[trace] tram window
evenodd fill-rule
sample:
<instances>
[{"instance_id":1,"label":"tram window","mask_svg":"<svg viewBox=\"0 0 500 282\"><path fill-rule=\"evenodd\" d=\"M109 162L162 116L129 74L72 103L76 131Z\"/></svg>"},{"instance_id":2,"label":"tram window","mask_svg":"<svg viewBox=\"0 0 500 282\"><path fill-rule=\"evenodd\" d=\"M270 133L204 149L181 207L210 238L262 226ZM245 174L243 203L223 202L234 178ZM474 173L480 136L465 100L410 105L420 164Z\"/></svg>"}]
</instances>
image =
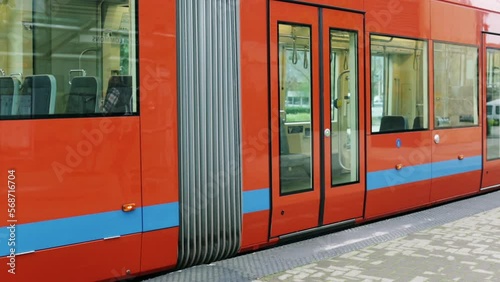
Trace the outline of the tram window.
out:
<instances>
[{"instance_id":1,"label":"tram window","mask_svg":"<svg viewBox=\"0 0 500 282\"><path fill-rule=\"evenodd\" d=\"M20 89L0 89L3 96L2 100L13 102L2 108L0 119L98 116L104 114L121 115L137 113L136 27L135 0L114 0L92 1L70 0L62 1L50 0L38 1L2 1L0 7L0 75L5 83L0 83L0 88L11 87L18 84ZM45 106L39 106L42 101ZM16 82L11 83L10 78ZM104 109L105 104L109 105Z\"/></svg>"},{"instance_id":2,"label":"tram window","mask_svg":"<svg viewBox=\"0 0 500 282\"><path fill-rule=\"evenodd\" d=\"M409 39L387 36L371 35L371 109L372 133L379 133L428 129L428 95L427 76L428 72L427 57L427 41Z\"/></svg>"},{"instance_id":3,"label":"tram window","mask_svg":"<svg viewBox=\"0 0 500 282\"><path fill-rule=\"evenodd\" d=\"M330 92L331 102L331 121L330 125L331 131L331 180L332 186L338 186L359 181L359 137L358 118L359 114L358 109L359 102L358 83L358 61L357 54L358 46L357 33L348 31L336 30L332 29L330 32L330 46L331 52L330 71L331 87Z\"/></svg>"},{"instance_id":4,"label":"tram window","mask_svg":"<svg viewBox=\"0 0 500 282\"><path fill-rule=\"evenodd\" d=\"M434 96L435 128L449 128L473 126L478 125L478 48L469 46L444 43L434 43Z\"/></svg>"},{"instance_id":5,"label":"tram window","mask_svg":"<svg viewBox=\"0 0 500 282\"><path fill-rule=\"evenodd\" d=\"M284 24L279 24L279 45L278 49L279 69L279 108L280 122L279 126L280 132L280 188L281 194L297 193L312 190L312 163L311 150L312 146L311 139L311 97L312 93L311 84L311 69L310 65L311 59L311 28L307 26Z\"/></svg>"},{"instance_id":6,"label":"tram window","mask_svg":"<svg viewBox=\"0 0 500 282\"><path fill-rule=\"evenodd\" d=\"M486 76L487 84L487 99L486 103L487 111L487 160L500 159L500 50L494 49L487 49L487 72Z\"/></svg>"}]
</instances>

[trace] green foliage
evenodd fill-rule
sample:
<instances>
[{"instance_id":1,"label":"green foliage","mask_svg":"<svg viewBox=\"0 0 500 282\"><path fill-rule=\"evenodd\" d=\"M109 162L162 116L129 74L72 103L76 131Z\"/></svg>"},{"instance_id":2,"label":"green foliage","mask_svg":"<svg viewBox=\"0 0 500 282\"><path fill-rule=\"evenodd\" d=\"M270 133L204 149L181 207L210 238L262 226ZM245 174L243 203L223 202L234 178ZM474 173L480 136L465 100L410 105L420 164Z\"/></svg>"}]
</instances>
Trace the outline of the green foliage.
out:
<instances>
[{"instance_id":1,"label":"green foliage","mask_svg":"<svg viewBox=\"0 0 500 282\"><path fill-rule=\"evenodd\" d=\"M302 114L304 113L309 115L311 111L310 108L294 106L287 106L285 112L286 110L287 116L293 114Z\"/></svg>"},{"instance_id":2,"label":"green foliage","mask_svg":"<svg viewBox=\"0 0 500 282\"><path fill-rule=\"evenodd\" d=\"M286 122L299 122L310 121L310 114L308 113L299 113L295 114L287 114L286 118Z\"/></svg>"}]
</instances>

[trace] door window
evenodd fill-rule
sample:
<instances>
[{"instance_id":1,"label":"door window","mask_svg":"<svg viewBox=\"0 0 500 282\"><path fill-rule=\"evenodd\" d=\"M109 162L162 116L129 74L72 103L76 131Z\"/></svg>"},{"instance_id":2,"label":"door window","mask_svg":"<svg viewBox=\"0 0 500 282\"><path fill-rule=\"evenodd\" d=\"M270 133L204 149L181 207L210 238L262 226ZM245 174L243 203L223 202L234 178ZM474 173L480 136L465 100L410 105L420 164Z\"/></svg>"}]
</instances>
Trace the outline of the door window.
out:
<instances>
[{"instance_id":1,"label":"door window","mask_svg":"<svg viewBox=\"0 0 500 282\"><path fill-rule=\"evenodd\" d=\"M358 181L358 146L359 133L358 128L358 108L357 53L357 33L353 32L334 30L330 30L331 54L330 62L331 96L331 142L332 154L331 158L332 166L332 186L355 182Z\"/></svg>"},{"instance_id":2,"label":"door window","mask_svg":"<svg viewBox=\"0 0 500 282\"><path fill-rule=\"evenodd\" d=\"M312 94L311 75L311 57L310 53L311 47L311 28L307 26L288 24L278 24L279 44L278 48L279 72L279 110L280 122L279 126L280 152L280 194L288 194L312 190L312 135L311 106Z\"/></svg>"}]
</instances>

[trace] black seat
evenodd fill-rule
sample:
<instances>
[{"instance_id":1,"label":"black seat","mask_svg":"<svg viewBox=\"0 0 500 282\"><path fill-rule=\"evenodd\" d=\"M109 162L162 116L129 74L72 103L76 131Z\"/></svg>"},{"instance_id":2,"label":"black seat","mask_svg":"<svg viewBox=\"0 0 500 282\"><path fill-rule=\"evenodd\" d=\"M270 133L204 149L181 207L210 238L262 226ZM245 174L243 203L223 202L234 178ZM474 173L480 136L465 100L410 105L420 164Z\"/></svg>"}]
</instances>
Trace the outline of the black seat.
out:
<instances>
[{"instance_id":1,"label":"black seat","mask_svg":"<svg viewBox=\"0 0 500 282\"><path fill-rule=\"evenodd\" d=\"M133 111L132 104L132 95L133 91L132 76L112 76L109 80L108 86L105 99L104 108L105 106L104 112L109 113L116 113L129 114ZM112 104L109 94L114 91L118 91L119 94L117 102L112 106L106 106Z\"/></svg>"},{"instance_id":2,"label":"black seat","mask_svg":"<svg viewBox=\"0 0 500 282\"><path fill-rule=\"evenodd\" d=\"M19 110L18 114L23 115L41 115L54 114L55 110L56 86L55 76L50 75L35 75L26 77L22 85L19 97Z\"/></svg>"},{"instance_id":3,"label":"black seat","mask_svg":"<svg viewBox=\"0 0 500 282\"><path fill-rule=\"evenodd\" d=\"M283 121L281 121L280 132L280 158L281 162L280 163L281 171L282 175L286 174L289 168L302 168L308 176L310 174L310 156L302 154L291 154L289 148L288 139L287 134L285 129L285 125Z\"/></svg>"},{"instance_id":4,"label":"black seat","mask_svg":"<svg viewBox=\"0 0 500 282\"><path fill-rule=\"evenodd\" d=\"M19 79L12 77L0 77L0 116L8 116L13 115L16 110L17 112L17 101L19 92L20 84Z\"/></svg>"},{"instance_id":5,"label":"black seat","mask_svg":"<svg viewBox=\"0 0 500 282\"><path fill-rule=\"evenodd\" d=\"M405 117L401 116L383 116L381 120L380 128L380 132L385 132L402 131L407 129Z\"/></svg>"},{"instance_id":6,"label":"black seat","mask_svg":"<svg viewBox=\"0 0 500 282\"><path fill-rule=\"evenodd\" d=\"M97 109L98 103L98 89L100 89L99 84L96 77L74 77L71 81L71 85L69 94L68 103L66 109L66 113L75 114L88 114L95 113Z\"/></svg>"},{"instance_id":7,"label":"black seat","mask_svg":"<svg viewBox=\"0 0 500 282\"><path fill-rule=\"evenodd\" d=\"M414 118L413 125L413 129L423 129L422 118L421 116L418 116Z\"/></svg>"}]
</instances>

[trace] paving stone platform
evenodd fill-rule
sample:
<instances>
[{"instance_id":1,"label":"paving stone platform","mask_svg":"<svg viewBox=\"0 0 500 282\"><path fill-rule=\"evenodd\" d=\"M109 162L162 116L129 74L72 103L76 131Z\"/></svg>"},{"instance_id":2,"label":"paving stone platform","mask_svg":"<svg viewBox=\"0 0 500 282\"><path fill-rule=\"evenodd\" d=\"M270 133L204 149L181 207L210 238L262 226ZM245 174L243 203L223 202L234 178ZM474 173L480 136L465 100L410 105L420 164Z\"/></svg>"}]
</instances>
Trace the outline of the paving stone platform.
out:
<instances>
[{"instance_id":1,"label":"paving stone platform","mask_svg":"<svg viewBox=\"0 0 500 282\"><path fill-rule=\"evenodd\" d=\"M326 235L240 256L206 265L197 266L149 278L148 282L183 281L243 281L247 282L282 281L424 281L500 281L500 191L486 194L391 218Z\"/></svg>"},{"instance_id":2,"label":"paving stone platform","mask_svg":"<svg viewBox=\"0 0 500 282\"><path fill-rule=\"evenodd\" d=\"M354 251L329 259L316 262L263 278L255 281L379 281L387 282L394 281L410 281L414 282L435 281L500 281L500 208L488 211L450 223L419 232L397 239Z\"/></svg>"}]
</instances>

